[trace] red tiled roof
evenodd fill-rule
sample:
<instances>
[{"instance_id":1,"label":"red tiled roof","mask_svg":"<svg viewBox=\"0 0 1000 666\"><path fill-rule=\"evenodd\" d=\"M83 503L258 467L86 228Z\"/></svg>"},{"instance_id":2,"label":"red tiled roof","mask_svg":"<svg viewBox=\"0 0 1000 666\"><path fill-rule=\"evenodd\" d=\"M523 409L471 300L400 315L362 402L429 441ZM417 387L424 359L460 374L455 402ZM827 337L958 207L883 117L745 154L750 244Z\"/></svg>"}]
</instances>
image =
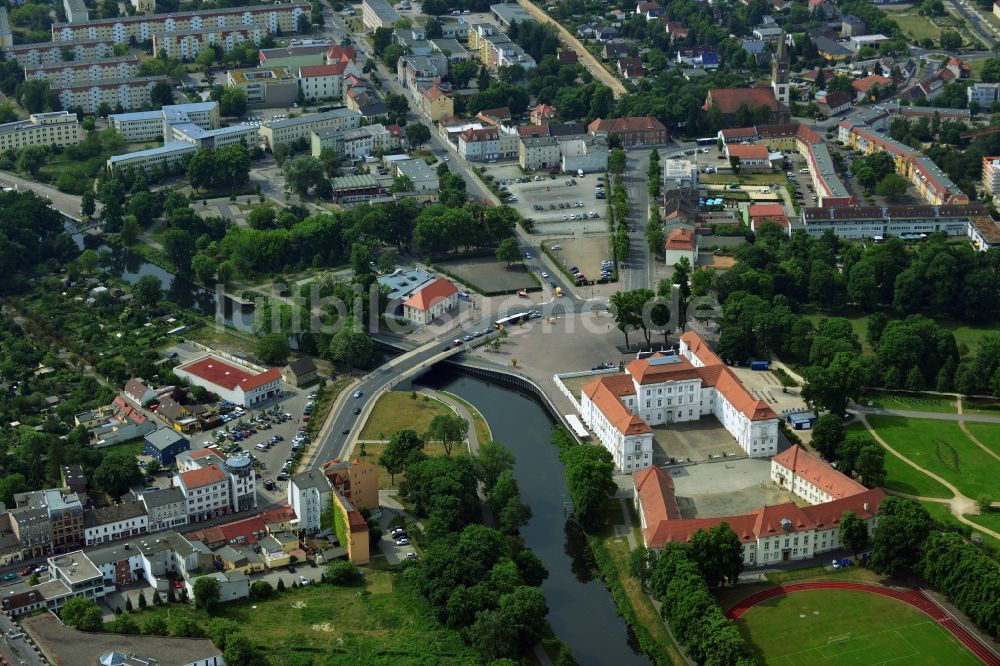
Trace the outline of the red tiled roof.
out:
<instances>
[{"instance_id":1,"label":"red tiled roof","mask_svg":"<svg viewBox=\"0 0 1000 666\"><path fill-rule=\"evenodd\" d=\"M747 127L743 128L732 128L722 129L721 133L724 139L731 138L755 137L757 134L757 129L754 127Z\"/></svg>"},{"instance_id":2,"label":"red tiled roof","mask_svg":"<svg viewBox=\"0 0 1000 666\"><path fill-rule=\"evenodd\" d=\"M699 359L704 366L724 365L721 359L709 346L706 340L696 332L692 331L687 331L681 335L680 340L686 344L692 354Z\"/></svg>"},{"instance_id":3,"label":"red tiled roof","mask_svg":"<svg viewBox=\"0 0 1000 666\"><path fill-rule=\"evenodd\" d=\"M865 487L834 468L824 461L810 454L798 445L794 445L780 454L774 457L773 461L835 498L844 498L866 491Z\"/></svg>"},{"instance_id":4,"label":"red tiled roof","mask_svg":"<svg viewBox=\"0 0 1000 666\"><path fill-rule=\"evenodd\" d=\"M604 119L597 118L587 126L588 132L593 133L598 132L605 132L612 135L626 132L659 131L665 132L667 128L658 120L650 116L642 117L631 117Z\"/></svg>"},{"instance_id":5,"label":"red tiled roof","mask_svg":"<svg viewBox=\"0 0 1000 666\"><path fill-rule=\"evenodd\" d=\"M498 136L496 128L492 127L487 128L475 129L470 128L462 132L463 133L459 137L467 143L496 140Z\"/></svg>"},{"instance_id":6,"label":"red tiled roof","mask_svg":"<svg viewBox=\"0 0 1000 666\"><path fill-rule=\"evenodd\" d=\"M869 519L877 515L880 504L886 493L880 488L875 488L843 498L824 503L803 508L802 510L815 525L817 529L826 529L839 523L843 513L849 511L854 513L863 520Z\"/></svg>"},{"instance_id":7,"label":"red tiled roof","mask_svg":"<svg viewBox=\"0 0 1000 666\"><path fill-rule=\"evenodd\" d=\"M437 279L413 294L404 302L404 305L412 308L427 311L436 304L458 293L458 291L451 282L443 278L437 278Z\"/></svg>"},{"instance_id":8,"label":"red tiled roof","mask_svg":"<svg viewBox=\"0 0 1000 666\"><path fill-rule=\"evenodd\" d=\"M273 368L262 373L255 375L246 370L213 357L207 357L186 366L181 366L181 370L188 372L218 386L232 391L238 386L245 391L252 390L270 382L280 379L281 375L279 370Z\"/></svg>"},{"instance_id":9,"label":"red tiled roof","mask_svg":"<svg viewBox=\"0 0 1000 666\"><path fill-rule=\"evenodd\" d=\"M356 53L352 44L345 47L341 46L333 46L328 49L326 53L326 58L330 61L338 61L345 60L354 61L356 58Z\"/></svg>"},{"instance_id":10,"label":"red tiled roof","mask_svg":"<svg viewBox=\"0 0 1000 666\"><path fill-rule=\"evenodd\" d=\"M205 458L211 458L218 462L223 462L226 458L220 453L211 449L204 449L191 453L189 457L193 460L199 460Z\"/></svg>"},{"instance_id":11,"label":"red tiled roof","mask_svg":"<svg viewBox=\"0 0 1000 666\"><path fill-rule=\"evenodd\" d=\"M869 75L869 76L856 80L852 82L852 87L859 92L866 93L870 91L872 87L877 86L882 87L892 83L892 79L890 78L879 75Z\"/></svg>"},{"instance_id":12,"label":"red tiled roof","mask_svg":"<svg viewBox=\"0 0 1000 666\"><path fill-rule=\"evenodd\" d=\"M723 114L734 114L744 105L750 108L764 106L776 112L778 108L778 104L773 92L770 88L719 88L708 91L712 106L718 107Z\"/></svg>"},{"instance_id":13,"label":"red tiled roof","mask_svg":"<svg viewBox=\"0 0 1000 666\"><path fill-rule=\"evenodd\" d=\"M217 465L211 465L202 468L181 473L178 475L184 487L188 489L197 488L215 484L226 481L228 477Z\"/></svg>"},{"instance_id":14,"label":"red tiled roof","mask_svg":"<svg viewBox=\"0 0 1000 666\"><path fill-rule=\"evenodd\" d=\"M699 529L708 531L723 522L729 524L742 543L754 542L756 538L753 532L755 514L718 518L691 519L672 521L662 521L656 525L651 525L643 532L647 547L656 549L662 548L669 542L687 543Z\"/></svg>"},{"instance_id":15,"label":"red tiled roof","mask_svg":"<svg viewBox=\"0 0 1000 666\"><path fill-rule=\"evenodd\" d=\"M731 144L727 146L727 151L730 157L736 157L742 160L767 160L769 152L766 145L759 144L747 145Z\"/></svg>"},{"instance_id":16,"label":"red tiled roof","mask_svg":"<svg viewBox=\"0 0 1000 666\"><path fill-rule=\"evenodd\" d=\"M655 359L665 359L669 358L666 354L657 353L647 358L633 360L626 365L626 372L630 375L641 385L653 384L671 381L681 381L700 378L699 373L689 360L681 356L674 356L675 361L656 364Z\"/></svg>"},{"instance_id":17,"label":"red tiled roof","mask_svg":"<svg viewBox=\"0 0 1000 666\"><path fill-rule=\"evenodd\" d=\"M300 78L320 77L329 76L341 76L350 62L346 60L343 60L332 64L306 66L300 68Z\"/></svg>"},{"instance_id":18,"label":"red tiled roof","mask_svg":"<svg viewBox=\"0 0 1000 666\"><path fill-rule=\"evenodd\" d=\"M629 379L623 375L618 375L614 377L603 377L584 386L582 390L613 426L626 435L633 435L651 433L650 427L639 417L631 413L621 400L620 396L634 393ZM630 388L626 389L625 381ZM621 392L629 389L629 393Z\"/></svg>"},{"instance_id":19,"label":"red tiled roof","mask_svg":"<svg viewBox=\"0 0 1000 666\"><path fill-rule=\"evenodd\" d=\"M693 251L695 247L696 238L693 230L685 228L677 228L671 231L665 243L666 250L680 250Z\"/></svg>"},{"instance_id":20,"label":"red tiled roof","mask_svg":"<svg viewBox=\"0 0 1000 666\"><path fill-rule=\"evenodd\" d=\"M663 521L681 519L681 515L677 504L674 485L669 474L658 467L654 466L633 473L633 480L635 490L640 500L647 529Z\"/></svg>"},{"instance_id":21,"label":"red tiled roof","mask_svg":"<svg viewBox=\"0 0 1000 666\"><path fill-rule=\"evenodd\" d=\"M293 520L296 516L293 509L286 504L278 506L272 507L266 510L261 516L262 520L266 523L278 523Z\"/></svg>"},{"instance_id":22,"label":"red tiled roof","mask_svg":"<svg viewBox=\"0 0 1000 666\"><path fill-rule=\"evenodd\" d=\"M765 204L751 204L748 208L748 214L751 219L757 217L772 217L785 216L784 210L781 204L771 203L767 203Z\"/></svg>"}]
</instances>

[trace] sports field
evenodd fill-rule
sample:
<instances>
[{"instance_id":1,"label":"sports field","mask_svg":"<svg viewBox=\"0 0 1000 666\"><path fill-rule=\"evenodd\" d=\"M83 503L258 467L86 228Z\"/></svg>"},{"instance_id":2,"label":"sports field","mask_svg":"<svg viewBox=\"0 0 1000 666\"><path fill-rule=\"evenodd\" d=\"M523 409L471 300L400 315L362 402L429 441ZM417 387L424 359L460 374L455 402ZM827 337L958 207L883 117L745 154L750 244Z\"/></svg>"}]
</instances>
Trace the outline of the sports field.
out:
<instances>
[{"instance_id":1,"label":"sports field","mask_svg":"<svg viewBox=\"0 0 1000 666\"><path fill-rule=\"evenodd\" d=\"M747 609L737 621L738 627L751 644L761 662L783 666L807 666L818 664L833 666L869 666L891 662L928 665L971 666L982 663L938 623L921 611L895 599L851 590L807 590L768 599Z\"/></svg>"}]
</instances>

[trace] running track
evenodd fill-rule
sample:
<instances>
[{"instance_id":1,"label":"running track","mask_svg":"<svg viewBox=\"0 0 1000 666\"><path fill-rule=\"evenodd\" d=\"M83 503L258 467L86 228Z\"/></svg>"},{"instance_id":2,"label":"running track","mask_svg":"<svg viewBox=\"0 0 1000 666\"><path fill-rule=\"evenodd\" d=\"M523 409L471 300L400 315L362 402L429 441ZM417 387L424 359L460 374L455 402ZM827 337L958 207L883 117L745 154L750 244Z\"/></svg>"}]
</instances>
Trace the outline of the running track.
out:
<instances>
[{"instance_id":1,"label":"running track","mask_svg":"<svg viewBox=\"0 0 1000 666\"><path fill-rule=\"evenodd\" d=\"M988 666L1000 666L1000 656L971 632L931 601L919 589L900 590L864 583L836 581L822 581L818 582L797 583L769 588L753 594L738 602L725 613L727 617L734 620L740 617L753 606L771 598L795 592L822 589L846 590L866 592L891 598L906 603L928 615L948 631Z\"/></svg>"}]
</instances>

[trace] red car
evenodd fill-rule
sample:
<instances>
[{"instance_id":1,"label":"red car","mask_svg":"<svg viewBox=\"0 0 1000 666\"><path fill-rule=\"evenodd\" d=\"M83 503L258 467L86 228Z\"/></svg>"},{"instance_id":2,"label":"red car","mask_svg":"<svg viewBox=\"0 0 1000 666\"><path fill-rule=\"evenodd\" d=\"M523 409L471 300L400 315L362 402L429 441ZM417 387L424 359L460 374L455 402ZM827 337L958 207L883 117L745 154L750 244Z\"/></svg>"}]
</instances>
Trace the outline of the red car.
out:
<instances>
[{"instance_id":1,"label":"red car","mask_svg":"<svg viewBox=\"0 0 1000 666\"><path fill-rule=\"evenodd\" d=\"M172 580L171 583L172 587L176 589L181 589L183 586L182 582L177 580Z\"/></svg>"},{"instance_id":2,"label":"red car","mask_svg":"<svg viewBox=\"0 0 1000 666\"><path fill-rule=\"evenodd\" d=\"M19 572L20 577L21 576L30 576L34 571L34 567L30 566L29 566Z\"/></svg>"},{"instance_id":3,"label":"red car","mask_svg":"<svg viewBox=\"0 0 1000 666\"><path fill-rule=\"evenodd\" d=\"M304 422L308 422L310 420L310 416L308 415L306 415L302 417L302 419Z\"/></svg>"}]
</instances>

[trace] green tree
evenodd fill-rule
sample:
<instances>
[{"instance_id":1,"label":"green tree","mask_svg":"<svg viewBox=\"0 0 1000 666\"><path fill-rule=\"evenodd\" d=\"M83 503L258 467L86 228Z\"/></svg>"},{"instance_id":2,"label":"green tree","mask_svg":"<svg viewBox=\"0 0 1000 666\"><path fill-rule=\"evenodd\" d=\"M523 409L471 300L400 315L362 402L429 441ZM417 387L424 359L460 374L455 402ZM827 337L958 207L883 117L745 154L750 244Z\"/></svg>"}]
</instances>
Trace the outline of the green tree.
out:
<instances>
[{"instance_id":1,"label":"green tree","mask_svg":"<svg viewBox=\"0 0 1000 666\"><path fill-rule=\"evenodd\" d=\"M114 452L106 455L99 466L95 470L92 476L92 480L113 498L119 497L128 491L132 485L140 483L144 479L135 457L125 452Z\"/></svg>"},{"instance_id":2,"label":"green tree","mask_svg":"<svg viewBox=\"0 0 1000 666\"><path fill-rule=\"evenodd\" d=\"M60 618L66 625L82 631L98 631L102 625L102 612L94 600L81 596L69 598L59 611Z\"/></svg>"},{"instance_id":3,"label":"green tree","mask_svg":"<svg viewBox=\"0 0 1000 666\"><path fill-rule=\"evenodd\" d=\"M226 87L218 101L221 116L233 117L237 117L245 115L247 108L247 95L243 90L235 87Z\"/></svg>"},{"instance_id":4,"label":"green tree","mask_svg":"<svg viewBox=\"0 0 1000 666\"><path fill-rule=\"evenodd\" d=\"M265 335L257 339L255 351L257 357L267 365L283 365L286 361L290 352L286 334L279 332Z\"/></svg>"},{"instance_id":5,"label":"green tree","mask_svg":"<svg viewBox=\"0 0 1000 666\"><path fill-rule=\"evenodd\" d=\"M953 30L942 30L940 37L941 48L948 51L953 51L959 49L962 45L962 38L960 34Z\"/></svg>"},{"instance_id":6,"label":"green tree","mask_svg":"<svg viewBox=\"0 0 1000 666\"><path fill-rule=\"evenodd\" d=\"M869 536L866 524L854 513L849 511L843 513L840 523L840 540L843 545L852 552L853 556L857 558L859 553L866 548L869 542Z\"/></svg>"},{"instance_id":7,"label":"green tree","mask_svg":"<svg viewBox=\"0 0 1000 666\"><path fill-rule=\"evenodd\" d=\"M455 445L465 440L469 429L469 423L463 418L456 414L438 414L433 417L424 436L425 441L436 441L442 444L448 456L450 455Z\"/></svg>"},{"instance_id":8,"label":"green tree","mask_svg":"<svg viewBox=\"0 0 1000 666\"><path fill-rule=\"evenodd\" d=\"M126 611L119 615L108 625L111 631L117 633L130 635L139 634L140 630L138 623L130 612Z\"/></svg>"},{"instance_id":9,"label":"green tree","mask_svg":"<svg viewBox=\"0 0 1000 666\"><path fill-rule=\"evenodd\" d=\"M405 124L407 115L409 111L409 103L407 99L404 95L389 93L384 98L384 103L388 112L390 121L399 124Z\"/></svg>"},{"instance_id":10,"label":"green tree","mask_svg":"<svg viewBox=\"0 0 1000 666\"><path fill-rule=\"evenodd\" d=\"M570 496L574 506L574 514L586 530L596 528L602 520L603 508L608 498L614 494L616 487L613 479L614 463L611 453L602 447L592 446L576 446L562 451L561 457L565 466L566 481Z\"/></svg>"},{"instance_id":11,"label":"green tree","mask_svg":"<svg viewBox=\"0 0 1000 666\"><path fill-rule=\"evenodd\" d=\"M608 172L614 175L620 175L624 173L626 162L626 153L620 148L614 148L609 152L608 163Z\"/></svg>"},{"instance_id":12,"label":"green tree","mask_svg":"<svg viewBox=\"0 0 1000 666\"><path fill-rule=\"evenodd\" d=\"M843 444L846 436L841 415L834 413L827 413L820 416L813 428L812 437L812 445L826 460L834 460L839 447Z\"/></svg>"},{"instance_id":13,"label":"green tree","mask_svg":"<svg viewBox=\"0 0 1000 666\"><path fill-rule=\"evenodd\" d=\"M163 248L167 258L181 274L189 273L195 250L193 239L190 233L181 229L169 229L163 235Z\"/></svg>"},{"instance_id":14,"label":"green tree","mask_svg":"<svg viewBox=\"0 0 1000 666\"><path fill-rule=\"evenodd\" d=\"M885 176L878 184L876 188L876 194L887 198L894 199L898 198L904 195L906 191L907 182L903 177L894 173Z\"/></svg>"},{"instance_id":15,"label":"green tree","mask_svg":"<svg viewBox=\"0 0 1000 666\"><path fill-rule=\"evenodd\" d=\"M195 277L199 282L207 287L211 287L215 281L218 271L218 264L213 258L205 254L200 253L195 255L192 261L192 270Z\"/></svg>"},{"instance_id":16,"label":"green tree","mask_svg":"<svg viewBox=\"0 0 1000 666\"><path fill-rule=\"evenodd\" d=\"M430 129L423 123L418 122L406 124L405 131L410 146L418 146L430 140L431 134Z\"/></svg>"},{"instance_id":17,"label":"green tree","mask_svg":"<svg viewBox=\"0 0 1000 666\"><path fill-rule=\"evenodd\" d=\"M214 578L207 576L198 577L193 586L193 591L195 607L204 610L210 610L219 602L221 591L219 581Z\"/></svg>"},{"instance_id":18,"label":"green tree","mask_svg":"<svg viewBox=\"0 0 1000 666\"><path fill-rule=\"evenodd\" d=\"M512 263L520 261L521 257L521 253L515 237L509 237L502 240L495 251L495 255L498 261L504 261L509 269Z\"/></svg>"},{"instance_id":19,"label":"green tree","mask_svg":"<svg viewBox=\"0 0 1000 666\"><path fill-rule=\"evenodd\" d=\"M283 169L288 186L296 192L304 196L308 193L309 189L317 187L325 177L323 165L318 159L310 156L300 156L285 162Z\"/></svg>"},{"instance_id":20,"label":"green tree","mask_svg":"<svg viewBox=\"0 0 1000 666\"><path fill-rule=\"evenodd\" d=\"M993 57L995 58L989 58L984 61L980 76L983 82L1000 82L1000 58Z\"/></svg>"},{"instance_id":21,"label":"green tree","mask_svg":"<svg viewBox=\"0 0 1000 666\"><path fill-rule=\"evenodd\" d=\"M396 485L394 479L395 474L403 472L410 463L418 457L422 457L424 441L416 432L410 429L404 429L393 433L379 458L378 463L390 473L392 485Z\"/></svg>"},{"instance_id":22,"label":"green tree","mask_svg":"<svg viewBox=\"0 0 1000 666\"><path fill-rule=\"evenodd\" d=\"M389 187L389 191L392 193L402 193L414 191L414 186L411 178L404 174L402 174L395 177Z\"/></svg>"},{"instance_id":23,"label":"green tree","mask_svg":"<svg viewBox=\"0 0 1000 666\"><path fill-rule=\"evenodd\" d=\"M148 307L158 305L163 296L162 289L162 284L160 278L154 275L142 275L136 283L133 289L134 296L137 304Z\"/></svg>"},{"instance_id":24,"label":"green tree","mask_svg":"<svg viewBox=\"0 0 1000 666\"><path fill-rule=\"evenodd\" d=\"M473 460L477 478L483 485L484 492L489 495L501 473L512 470L515 459L512 453L500 444L494 441L490 441L480 444L478 453Z\"/></svg>"},{"instance_id":25,"label":"green tree","mask_svg":"<svg viewBox=\"0 0 1000 666\"><path fill-rule=\"evenodd\" d=\"M871 566L874 571L896 576L911 570L920 560L923 546L930 534L933 522L926 509L912 500L890 496L882 500L879 509L879 518L872 536L872 549Z\"/></svg>"},{"instance_id":26,"label":"green tree","mask_svg":"<svg viewBox=\"0 0 1000 666\"><path fill-rule=\"evenodd\" d=\"M15 507L14 495L20 493L28 491L29 487L23 474L16 472L6 474L0 477L0 501L8 507Z\"/></svg>"},{"instance_id":27,"label":"green tree","mask_svg":"<svg viewBox=\"0 0 1000 666\"><path fill-rule=\"evenodd\" d=\"M365 366L371 363L374 357L374 342L351 317L347 319L341 329L331 339L329 350L329 357L332 362L348 366L349 374L353 375L353 368L357 365Z\"/></svg>"},{"instance_id":28,"label":"green tree","mask_svg":"<svg viewBox=\"0 0 1000 666\"><path fill-rule=\"evenodd\" d=\"M135 215L127 215L123 220L122 227L119 235L119 239L124 246L131 247L137 243L139 235L139 226Z\"/></svg>"},{"instance_id":29,"label":"green tree","mask_svg":"<svg viewBox=\"0 0 1000 666\"><path fill-rule=\"evenodd\" d=\"M346 561L338 561L330 564L327 569L326 575L328 581L335 585L343 586L358 583L360 571L357 566L350 562Z\"/></svg>"},{"instance_id":30,"label":"green tree","mask_svg":"<svg viewBox=\"0 0 1000 666\"><path fill-rule=\"evenodd\" d=\"M870 443L861 448L854 462L854 469L864 484L869 487L876 487L884 484L887 476L885 465L885 453L881 446L875 443Z\"/></svg>"},{"instance_id":31,"label":"green tree","mask_svg":"<svg viewBox=\"0 0 1000 666\"><path fill-rule=\"evenodd\" d=\"M251 210L246 219L247 223L251 228L260 230L274 228L277 217L275 209L270 205L264 205L254 206Z\"/></svg>"},{"instance_id":32,"label":"green tree","mask_svg":"<svg viewBox=\"0 0 1000 666\"><path fill-rule=\"evenodd\" d=\"M229 635L223 654L223 659L227 665L238 666L249 666L256 662L256 652L253 645L246 635L241 632ZM299 18L304 18L301 14Z\"/></svg>"},{"instance_id":33,"label":"green tree","mask_svg":"<svg viewBox=\"0 0 1000 666\"><path fill-rule=\"evenodd\" d=\"M665 232L663 224L658 211L658 206L651 209L649 218L645 233L648 248L650 253L659 256L663 255L665 250Z\"/></svg>"},{"instance_id":34,"label":"green tree","mask_svg":"<svg viewBox=\"0 0 1000 666\"><path fill-rule=\"evenodd\" d=\"M88 218L93 216L96 211L96 205L95 196L92 190L88 189L83 192L81 206L81 213Z\"/></svg>"},{"instance_id":35,"label":"green tree","mask_svg":"<svg viewBox=\"0 0 1000 666\"><path fill-rule=\"evenodd\" d=\"M145 619L142 626L142 634L147 635L164 636L168 635L168 627L166 618L160 614L149 614Z\"/></svg>"},{"instance_id":36,"label":"green tree","mask_svg":"<svg viewBox=\"0 0 1000 666\"><path fill-rule=\"evenodd\" d=\"M18 170L30 174L33 178L37 177L38 172L45 163L49 152L48 146L40 145L31 145L21 149L18 155L16 165Z\"/></svg>"},{"instance_id":37,"label":"green tree","mask_svg":"<svg viewBox=\"0 0 1000 666\"><path fill-rule=\"evenodd\" d=\"M251 599L266 599L272 597L275 591L271 584L264 580L258 580L251 584L250 591Z\"/></svg>"}]
</instances>

